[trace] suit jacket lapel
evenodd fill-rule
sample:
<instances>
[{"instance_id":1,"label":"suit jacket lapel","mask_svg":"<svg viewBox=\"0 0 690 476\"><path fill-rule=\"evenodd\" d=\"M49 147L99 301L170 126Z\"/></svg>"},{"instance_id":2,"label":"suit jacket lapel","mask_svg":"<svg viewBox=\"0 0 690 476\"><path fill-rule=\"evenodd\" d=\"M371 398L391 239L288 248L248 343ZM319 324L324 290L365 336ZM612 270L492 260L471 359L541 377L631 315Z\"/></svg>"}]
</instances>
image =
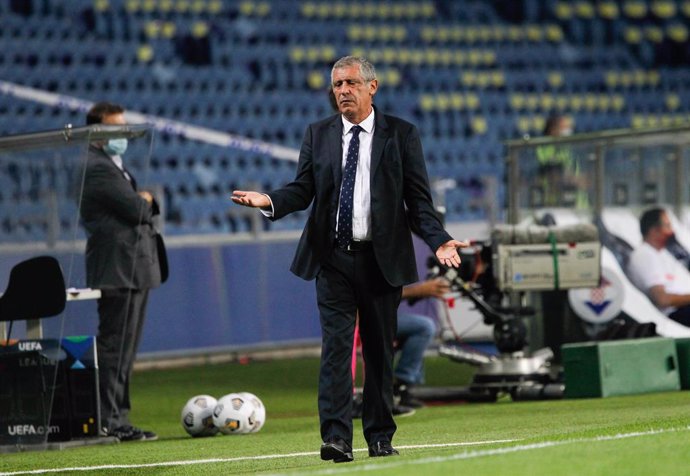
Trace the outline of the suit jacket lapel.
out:
<instances>
[{"instance_id":1,"label":"suit jacket lapel","mask_svg":"<svg viewBox=\"0 0 690 476\"><path fill-rule=\"evenodd\" d=\"M375 113L375 128L372 143L371 161L370 166L371 179L373 180L376 170L380 163L383 156L383 152L385 144L389 137L387 121L386 121L384 116L380 111L376 110Z\"/></svg>"},{"instance_id":2,"label":"suit jacket lapel","mask_svg":"<svg viewBox=\"0 0 690 476\"><path fill-rule=\"evenodd\" d=\"M334 120L331 123L328 129L328 136L327 140L328 148L328 155L332 168L335 188L339 191L342 179L342 128L343 130L342 121L340 115L336 115Z\"/></svg>"}]
</instances>

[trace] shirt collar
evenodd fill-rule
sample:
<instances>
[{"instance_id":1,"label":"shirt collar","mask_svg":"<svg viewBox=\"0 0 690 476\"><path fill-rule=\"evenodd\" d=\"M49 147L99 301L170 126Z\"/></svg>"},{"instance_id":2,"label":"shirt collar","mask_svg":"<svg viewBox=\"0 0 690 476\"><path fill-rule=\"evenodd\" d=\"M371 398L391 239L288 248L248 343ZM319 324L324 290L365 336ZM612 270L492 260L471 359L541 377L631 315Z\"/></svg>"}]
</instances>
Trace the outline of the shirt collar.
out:
<instances>
[{"instance_id":1,"label":"shirt collar","mask_svg":"<svg viewBox=\"0 0 690 476\"><path fill-rule=\"evenodd\" d=\"M373 131L374 123L374 109L372 106L372 111L363 121L358 124L366 133L370 133ZM343 134L346 135L350 132L351 128L356 125L348 121L342 114L341 116L343 124Z\"/></svg>"}]
</instances>

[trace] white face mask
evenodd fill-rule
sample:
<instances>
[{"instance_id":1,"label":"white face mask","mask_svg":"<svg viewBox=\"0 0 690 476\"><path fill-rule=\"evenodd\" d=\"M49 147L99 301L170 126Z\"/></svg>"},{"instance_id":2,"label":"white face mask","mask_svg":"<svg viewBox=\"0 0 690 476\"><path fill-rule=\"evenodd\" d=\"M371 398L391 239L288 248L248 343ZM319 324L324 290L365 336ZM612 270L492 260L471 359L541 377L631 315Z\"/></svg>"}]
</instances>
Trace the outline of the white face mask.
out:
<instances>
[{"instance_id":1,"label":"white face mask","mask_svg":"<svg viewBox=\"0 0 690 476\"><path fill-rule=\"evenodd\" d=\"M565 128L560 131L560 136L571 136L573 133L573 129L571 128Z\"/></svg>"},{"instance_id":2,"label":"white face mask","mask_svg":"<svg viewBox=\"0 0 690 476\"><path fill-rule=\"evenodd\" d=\"M110 139L107 144L103 148L107 154L112 156L117 155L122 155L126 152L128 144L128 140L125 138L121 138L117 139Z\"/></svg>"}]
</instances>

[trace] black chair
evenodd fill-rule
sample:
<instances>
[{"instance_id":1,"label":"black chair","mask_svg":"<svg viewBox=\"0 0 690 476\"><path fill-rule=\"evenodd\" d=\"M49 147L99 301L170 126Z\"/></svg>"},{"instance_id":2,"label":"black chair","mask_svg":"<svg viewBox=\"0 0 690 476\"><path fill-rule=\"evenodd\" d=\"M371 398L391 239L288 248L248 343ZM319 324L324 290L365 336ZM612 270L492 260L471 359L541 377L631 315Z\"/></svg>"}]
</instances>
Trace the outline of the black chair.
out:
<instances>
[{"instance_id":1,"label":"black chair","mask_svg":"<svg viewBox=\"0 0 690 476\"><path fill-rule=\"evenodd\" d=\"M13 321L45 318L58 315L64 310L66 302L65 284L61 268L58 261L54 257L46 256L39 256L19 263L12 268L7 287L0 300L0 321L10 321L10 326L6 341L9 341Z\"/></svg>"}]
</instances>

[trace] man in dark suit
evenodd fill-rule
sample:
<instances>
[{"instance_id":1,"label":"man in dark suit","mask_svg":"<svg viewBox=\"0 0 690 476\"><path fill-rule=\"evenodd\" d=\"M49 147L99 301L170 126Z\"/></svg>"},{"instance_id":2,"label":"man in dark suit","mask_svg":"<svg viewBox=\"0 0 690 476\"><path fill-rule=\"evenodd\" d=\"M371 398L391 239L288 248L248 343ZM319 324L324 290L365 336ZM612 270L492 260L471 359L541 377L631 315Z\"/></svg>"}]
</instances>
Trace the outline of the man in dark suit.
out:
<instances>
[{"instance_id":1,"label":"man in dark suit","mask_svg":"<svg viewBox=\"0 0 690 476\"><path fill-rule=\"evenodd\" d=\"M86 262L87 286L101 290L102 295L98 302L99 323L97 341L102 428L104 434L116 437L122 441L151 440L157 439L155 433L134 427L129 420L130 405L129 387L132 370L144 323L149 290L161 284L164 279L161 263L165 263L165 251L153 225L153 216L159 213L159 207L150 192L137 190L134 176L123 166L122 157L127 147L127 139L112 139L106 142L91 142L85 167L80 207L81 218L87 233ZM125 125L124 110L120 105L105 102L96 104L87 112L87 124Z\"/></svg>"},{"instance_id":2,"label":"man in dark suit","mask_svg":"<svg viewBox=\"0 0 690 476\"><path fill-rule=\"evenodd\" d=\"M266 194L249 191L233 191L232 201L238 204L260 208L272 221L312 205L311 212L290 270L303 279L315 279L322 331L322 352L319 385L319 410L322 441L321 459L337 462L353 461L351 408L352 394L351 360L355 319L358 311L363 354L366 368L364 387L363 429L370 456L387 456L399 454L391 445L396 426L392 416L393 398L393 344L402 286L418 279L411 234L412 227L435 252L440 261L448 266L459 266L460 260L456 247L467 245L454 240L443 228L433 207L419 134L412 124L385 114L373 107L373 99L378 87L374 67L365 59L344 56L334 64L331 75L333 93L340 113L310 125L305 133L295 179L284 187Z\"/></svg>"}]
</instances>

